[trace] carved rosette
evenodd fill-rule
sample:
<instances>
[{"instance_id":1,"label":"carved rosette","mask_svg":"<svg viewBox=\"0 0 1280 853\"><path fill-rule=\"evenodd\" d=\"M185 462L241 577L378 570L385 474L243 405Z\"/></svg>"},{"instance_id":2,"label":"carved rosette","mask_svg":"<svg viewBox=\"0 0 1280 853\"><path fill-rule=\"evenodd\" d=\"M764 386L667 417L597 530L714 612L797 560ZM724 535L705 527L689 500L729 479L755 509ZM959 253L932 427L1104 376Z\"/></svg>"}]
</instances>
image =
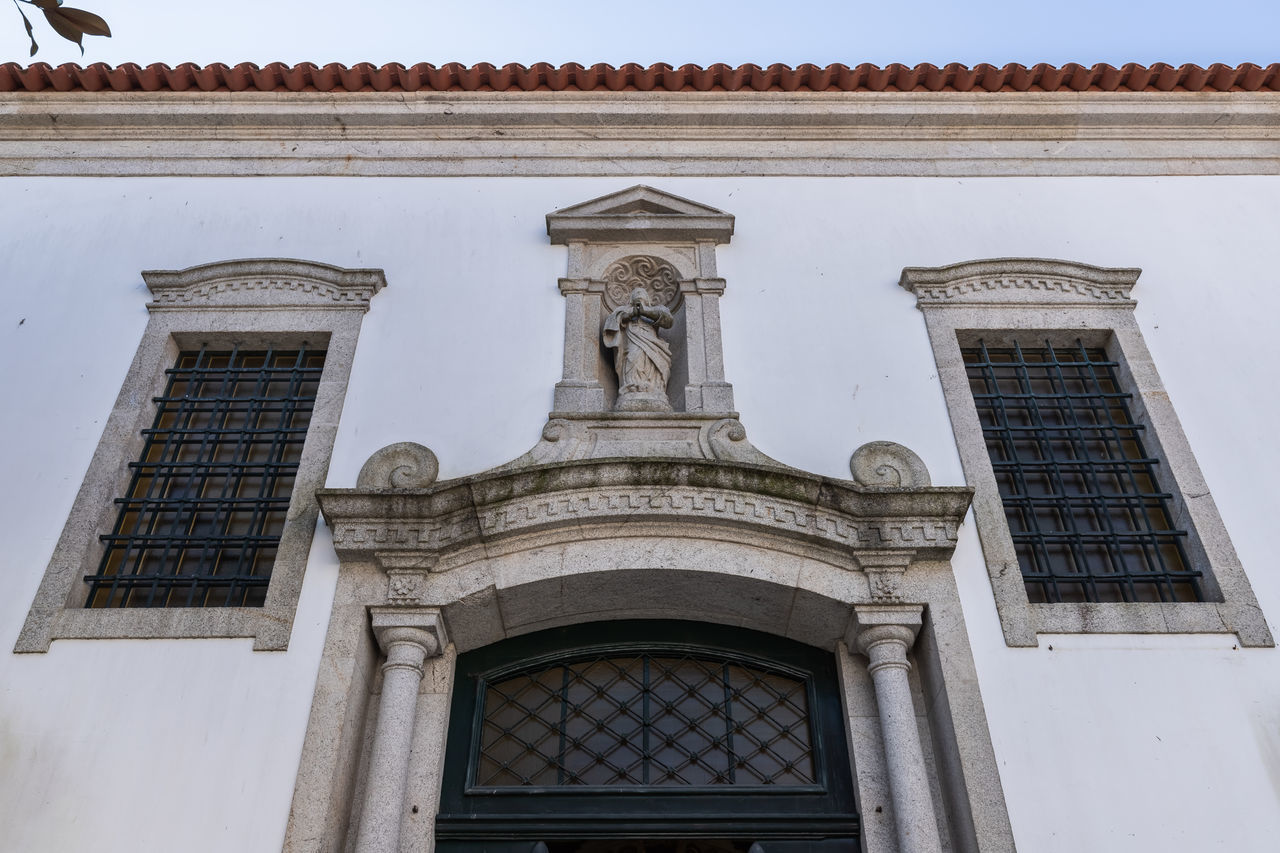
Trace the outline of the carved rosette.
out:
<instances>
[{"instance_id":1,"label":"carved rosette","mask_svg":"<svg viewBox=\"0 0 1280 853\"><path fill-rule=\"evenodd\" d=\"M629 303L631 294L636 289L644 289L648 295L651 305L662 306L674 311L680 300L679 273L671 264L657 257L642 255L632 255L620 259L609 266L604 273L604 301L609 312Z\"/></svg>"},{"instance_id":2,"label":"carved rosette","mask_svg":"<svg viewBox=\"0 0 1280 853\"><path fill-rule=\"evenodd\" d=\"M916 556L913 550L886 550L868 549L854 555L858 565L867 575L871 601L879 603L899 603L903 601L903 576Z\"/></svg>"},{"instance_id":3,"label":"carved rosette","mask_svg":"<svg viewBox=\"0 0 1280 853\"><path fill-rule=\"evenodd\" d=\"M868 577L871 600L875 602L893 603L902 601L902 572L869 572Z\"/></svg>"},{"instance_id":4,"label":"carved rosette","mask_svg":"<svg viewBox=\"0 0 1280 853\"><path fill-rule=\"evenodd\" d=\"M389 604L400 606L414 606L422 603L425 585L425 578L419 573L408 573L393 570L388 572L388 592L387 599Z\"/></svg>"}]
</instances>

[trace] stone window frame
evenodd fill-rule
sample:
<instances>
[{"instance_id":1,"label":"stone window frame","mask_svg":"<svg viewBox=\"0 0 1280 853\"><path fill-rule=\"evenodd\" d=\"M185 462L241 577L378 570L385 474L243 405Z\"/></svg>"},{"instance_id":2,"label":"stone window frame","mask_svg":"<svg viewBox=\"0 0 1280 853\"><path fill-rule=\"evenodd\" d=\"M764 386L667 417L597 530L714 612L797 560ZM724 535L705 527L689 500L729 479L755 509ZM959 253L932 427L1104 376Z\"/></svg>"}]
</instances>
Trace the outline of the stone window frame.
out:
<instances>
[{"instance_id":1,"label":"stone window frame","mask_svg":"<svg viewBox=\"0 0 1280 853\"><path fill-rule=\"evenodd\" d=\"M183 270L143 271L142 276L154 299L147 304L149 320L13 651L46 652L54 639L199 638L253 638L255 651L287 650L319 509L314 492L324 486L362 320L373 296L387 284L381 269L346 269L314 262L286 259L244 259L200 265ZM85 575L95 573L103 548L97 536L109 530L118 512L113 502L127 487L130 462L138 458L143 443L142 430L151 426L156 410L150 399L163 392L167 372L181 351L202 346L297 346L305 341L328 350L263 607L85 608Z\"/></svg>"},{"instance_id":2,"label":"stone window frame","mask_svg":"<svg viewBox=\"0 0 1280 853\"><path fill-rule=\"evenodd\" d=\"M1272 647L1274 641L1135 319L1132 291L1142 270L1106 268L1062 260L1006 258L964 262L937 268L904 268L899 285L913 293L925 320L965 477L974 490L973 512L1007 646L1037 646L1037 634L1114 633L1235 633L1243 646ZM1203 573L1204 602L1034 603L1029 601L960 350L981 338L997 346L1028 336L1057 345L1082 340L1086 346L1101 347L1118 365L1117 378L1132 395L1131 408L1135 421L1145 426L1147 449L1163 461L1156 473L1162 489L1169 492L1176 526L1188 532L1186 547L1193 567Z\"/></svg>"}]
</instances>

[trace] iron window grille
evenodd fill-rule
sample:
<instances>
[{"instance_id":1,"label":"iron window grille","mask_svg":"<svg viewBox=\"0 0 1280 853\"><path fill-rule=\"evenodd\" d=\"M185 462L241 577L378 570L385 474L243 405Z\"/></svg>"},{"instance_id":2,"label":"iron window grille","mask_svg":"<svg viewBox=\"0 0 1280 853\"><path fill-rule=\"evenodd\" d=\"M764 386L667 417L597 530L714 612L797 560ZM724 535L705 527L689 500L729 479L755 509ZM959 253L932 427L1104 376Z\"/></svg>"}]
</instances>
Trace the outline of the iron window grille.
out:
<instances>
[{"instance_id":1,"label":"iron window grille","mask_svg":"<svg viewBox=\"0 0 1280 853\"><path fill-rule=\"evenodd\" d=\"M259 607L263 605L322 371L326 352L304 346L294 349L183 351L168 371L164 394L153 399L158 409L152 427L143 431L143 448L138 460L129 464L131 477L111 532L100 537L105 546L97 573L84 578L90 587L85 607Z\"/></svg>"},{"instance_id":2,"label":"iron window grille","mask_svg":"<svg viewBox=\"0 0 1280 853\"><path fill-rule=\"evenodd\" d=\"M961 348L970 385L1028 595L1031 602L1129 602L1202 601L1201 572L1192 569L1183 543L1188 533L1174 525L1169 494L1160 489L1156 475L1160 460L1148 453L1143 441L1145 427L1134 420L1129 405L1132 395L1123 390L1116 376L1117 365L1101 348L1088 348L1080 341L1069 347L1024 347L1015 341L1011 347L989 348L980 339L976 347Z\"/></svg>"},{"instance_id":3,"label":"iron window grille","mask_svg":"<svg viewBox=\"0 0 1280 853\"><path fill-rule=\"evenodd\" d=\"M483 709L474 784L480 787L535 786L629 786L812 785L816 782L809 726L807 689L803 680L734 661L684 653L597 654L578 660L546 664L483 685Z\"/></svg>"},{"instance_id":4,"label":"iron window grille","mask_svg":"<svg viewBox=\"0 0 1280 853\"><path fill-rule=\"evenodd\" d=\"M852 853L858 849L859 826L845 735L844 709L832 654L796 642L743 629L683 622L635 620L570 626L509 639L458 656L436 832L439 853L676 853L683 849L744 853L756 843L779 853Z\"/></svg>"}]
</instances>

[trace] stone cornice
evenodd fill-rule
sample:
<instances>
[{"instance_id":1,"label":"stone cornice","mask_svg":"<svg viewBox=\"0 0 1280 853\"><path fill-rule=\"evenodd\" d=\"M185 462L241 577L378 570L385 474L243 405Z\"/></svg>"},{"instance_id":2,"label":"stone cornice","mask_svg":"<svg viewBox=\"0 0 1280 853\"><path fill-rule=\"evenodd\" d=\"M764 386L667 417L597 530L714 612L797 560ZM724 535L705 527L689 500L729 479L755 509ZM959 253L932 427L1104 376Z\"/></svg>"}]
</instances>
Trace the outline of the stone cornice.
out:
<instances>
[{"instance_id":1,"label":"stone cornice","mask_svg":"<svg viewBox=\"0 0 1280 853\"><path fill-rule=\"evenodd\" d=\"M957 529L969 504L971 490L964 488L863 489L854 484L789 470L715 461L646 459L640 460L596 460L535 467L444 482L421 490L320 490L318 497L340 558L376 560L386 568L433 564L438 555L473 544L564 526L583 527L677 520L694 525L742 525L767 534L798 539L847 550L902 551L918 558L945 558L954 549Z\"/></svg>"},{"instance_id":2,"label":"stone cornice","mask_svg":"<svg viewBox=\"0 0 1280 853\"><path fill-rule=\"evenodd\" d=\"M1142 271L1128 268L1104 268L1076 262L1045 259L1001 258L965 262L934 268L904 268L900 278L900 285L917 296L917 304L923 308L942 307L1055 305L1110 306L1131 309L1134 303L1129 295Z\"/></svg>"},{"instance_id":3,"label":"stone cornice","mask_svg":"<svg viewBox=\"0 0 1280 853\"><path fill-rule=\"evenodd\" d=\"M646 93L642 92L244 93L52 93L0 94L0 174L55 175L488 175L1009 175L1280 174L1280 93L984 93Z\"/></svg>"},{"instance_id":4,"label":"stone cornice","mask_svg":"<svg viewBox=\"0 0 1280 853\"><path fill-rule=\"evenodd\" d=\"M286 259L245 259L202 265L180 270L146 270L141 274L155 299L147 305L151 311L166 310L216 309L329 308L368 310L370 300L386 283L383 271L374 269L347 269L314 262Z\"/></svg>"}]
</instances>

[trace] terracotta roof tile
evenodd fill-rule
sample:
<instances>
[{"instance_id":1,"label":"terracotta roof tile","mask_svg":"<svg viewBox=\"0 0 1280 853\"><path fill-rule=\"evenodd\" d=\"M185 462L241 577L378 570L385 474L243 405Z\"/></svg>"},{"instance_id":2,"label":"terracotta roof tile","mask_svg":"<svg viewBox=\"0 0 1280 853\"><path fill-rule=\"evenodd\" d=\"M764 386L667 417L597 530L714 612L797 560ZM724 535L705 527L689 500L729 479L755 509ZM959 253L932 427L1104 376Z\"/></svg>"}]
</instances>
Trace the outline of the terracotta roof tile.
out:
<instances>
[{"instance_id":1,"label":"terracotta roof tile","mask_svg":"<svg viewBox=\"0 0 1280 853\"><path fill-rule=\"evenodd\" d=\"M532 66L450 63L439 66L422 63L408 67L395 63L379 66L361 62L353 66L273 63L260 67L251 63L199 65L184 63L172 68L163 64L109 66L100 62L88 66L0 63L0 92L81 91L287 91L292 92L327 91L669 91L898 92L1187 91L1191 92L1280 91L1280 62L1263 67L1250 63L1232 67L1217 63L1205 68L1194 65L1078 65L961 65L829 65L771 66L714 64L707 67L627 64L621 66L536 63Z\"/></svg>"}]
</instances>

